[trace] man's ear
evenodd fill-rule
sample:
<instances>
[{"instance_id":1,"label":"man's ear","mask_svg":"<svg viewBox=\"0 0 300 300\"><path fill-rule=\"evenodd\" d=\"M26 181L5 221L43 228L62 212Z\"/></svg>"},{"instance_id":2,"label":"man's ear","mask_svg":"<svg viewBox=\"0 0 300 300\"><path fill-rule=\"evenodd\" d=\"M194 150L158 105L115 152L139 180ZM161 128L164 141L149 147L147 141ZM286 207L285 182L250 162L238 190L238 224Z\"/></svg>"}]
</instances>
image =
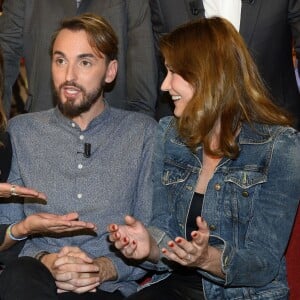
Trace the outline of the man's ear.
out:
<instances>
[{"instance_id":1,"label":"man's ear","mask_svg":"<svg viewBox=\"0 0 300 300\"><path fill-rule=\"evenodd\" d=\"M109 62L106 73L105 82L107 83L111 83L116 77L118 68L118 64L117 60L113 60Z\"/></svg>"}]
</instances>

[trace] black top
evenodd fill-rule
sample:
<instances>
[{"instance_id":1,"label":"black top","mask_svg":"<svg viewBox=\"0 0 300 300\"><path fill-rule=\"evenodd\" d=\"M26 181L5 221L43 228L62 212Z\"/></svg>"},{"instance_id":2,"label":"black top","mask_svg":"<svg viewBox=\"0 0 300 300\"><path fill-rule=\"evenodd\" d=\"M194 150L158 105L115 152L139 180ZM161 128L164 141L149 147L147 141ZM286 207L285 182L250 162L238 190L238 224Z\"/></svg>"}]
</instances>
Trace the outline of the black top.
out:
<instances>
[{"instance_id":1,"label":"black top","mask_svg":"<svg viewBox=\"0 0 300 300\"><path fill-rule=\"evenodd\" d=\"M202 274L198 273L196 269L192 268L187 268L179 266L173 273L169 278L176 281L174 282L180 284L180 282L188 282L189 286L194 288L194 289L199 291L203 289L202 284ZM198 229L196 222L196 217L201 216L204 194L194 193L187 218L186 227L186 239L190 241L191 239L191 232Z\"/></svg>"},{"instance_id":2,"label":"black top","mask_svg":"<svg viewBox=\"0 0 300 300\"><path fill-rule=\"evenodd\" d=\"M186 228L186 236L187 240L191 240L191 232L198 229L196 222L196 217L201 215L202 208L204 195L203 194L195 193L194 194L193 199L192 199L188 215L187 219Z\"/></svg>"},{"instance_id":3,"label":"black top","mask_svg":"<svg viewBox=\"0 0 300 300\"><path fill-rule=\"evenodd\" d=\"M6 181L8 177L11 164L12 153L12 149L10 140L9 135L6 131L5 133L0 133L0 141L2 145L0 145L0 182L6 182Z\"/></svg>"},{"instance_id":4,"label":"black top","mask_svg":"<svg viewBox=\"0 0 300 300\"><path fill-rule=\"evenodd\" d=\"M0 182L6 182L9 174L11 164L12 154L12 149L9 134L5 132L6 133L0 133L0 139L1 143L0 148ZM6 265L17 257L24 244L25 240L17 243L13 246L7 250L0 252L0 270L2 265ZM5 236L6 230L9 224L0 224L0 245L3 241ZM4 198L0 198L0 210L1 208L1 202L6 200Z\"/></svg>"}]
</instances>

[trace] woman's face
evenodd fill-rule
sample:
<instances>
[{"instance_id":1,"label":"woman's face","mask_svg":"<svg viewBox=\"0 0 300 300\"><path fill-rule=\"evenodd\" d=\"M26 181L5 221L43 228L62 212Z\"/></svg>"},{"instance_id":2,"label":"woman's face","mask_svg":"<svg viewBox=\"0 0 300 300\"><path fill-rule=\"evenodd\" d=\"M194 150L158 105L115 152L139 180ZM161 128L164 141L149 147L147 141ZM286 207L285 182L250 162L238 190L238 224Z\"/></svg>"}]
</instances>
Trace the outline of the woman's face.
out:
<instances>
[{"instance_id":1,"label":"woman's face","mask_svg":"<svg viewBox=\"0 0 300 300\"><path fill-rule=\"evenodd\" d=\"M172 71L172 67L166 63L167 73L167 74L161 86L161 90L169 92L170 95L175 106L174 113L175 117L180 117L188 103L192 98L194 94L194 89L192 85L190 83L183 79L183 77L176 73Z\"/></svg>"}]
</instances>

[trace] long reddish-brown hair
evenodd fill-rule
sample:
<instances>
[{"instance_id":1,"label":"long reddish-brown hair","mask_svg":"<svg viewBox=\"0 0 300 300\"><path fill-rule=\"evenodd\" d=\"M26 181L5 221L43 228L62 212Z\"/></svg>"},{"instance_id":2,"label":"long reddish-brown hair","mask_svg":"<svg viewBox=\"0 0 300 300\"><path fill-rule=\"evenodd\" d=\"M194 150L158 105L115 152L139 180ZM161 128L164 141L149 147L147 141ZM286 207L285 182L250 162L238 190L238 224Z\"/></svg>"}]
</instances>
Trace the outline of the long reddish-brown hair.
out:
<instances>
[{"instance_id":1,"label":"long reddish-brown hair","mask_svg":"<svg viewBox=\"0 0 300 300\"><path fill-rule=\"evenodd\" d=\"M212 155L220 157L225 156L232 158L238 157L238 146L236 140L236 134L241 122L257 122L267 124L277 124L285 126L291 125L291 119L286 113L272 102L263 82L242 38L230 22L218 17L201 19L183 25L163 37L160 42L160 48L163 56L174 72L180 75L193 86L195 92L192 98L188 103L182 115L177 120L177 124L179 133L189 147L193 150L202 143L206 152ZM220 121L219 149L212 149L211 144L214 126Z\"/></svg>"}]
</instances>

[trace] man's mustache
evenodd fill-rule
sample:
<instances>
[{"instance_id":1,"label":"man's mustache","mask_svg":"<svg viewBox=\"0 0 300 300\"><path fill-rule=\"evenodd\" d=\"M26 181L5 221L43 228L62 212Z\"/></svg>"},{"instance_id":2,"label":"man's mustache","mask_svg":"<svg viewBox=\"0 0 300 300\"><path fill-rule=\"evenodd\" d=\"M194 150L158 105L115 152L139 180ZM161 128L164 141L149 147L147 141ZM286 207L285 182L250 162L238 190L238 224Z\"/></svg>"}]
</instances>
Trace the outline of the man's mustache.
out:
<instances>
[{"instance_id":1,"label":"man's mustache","mask_svg":"<svg viewBox=\"0 0 300 300\"><path fill-rule=\"evenodd\" d=\"M85 88L82 86L73 81L66 81L59 86L59 90L60 90L65 87L74 87L79 89L83 92L85 92Z\"/></svg>"}]
</instances>

